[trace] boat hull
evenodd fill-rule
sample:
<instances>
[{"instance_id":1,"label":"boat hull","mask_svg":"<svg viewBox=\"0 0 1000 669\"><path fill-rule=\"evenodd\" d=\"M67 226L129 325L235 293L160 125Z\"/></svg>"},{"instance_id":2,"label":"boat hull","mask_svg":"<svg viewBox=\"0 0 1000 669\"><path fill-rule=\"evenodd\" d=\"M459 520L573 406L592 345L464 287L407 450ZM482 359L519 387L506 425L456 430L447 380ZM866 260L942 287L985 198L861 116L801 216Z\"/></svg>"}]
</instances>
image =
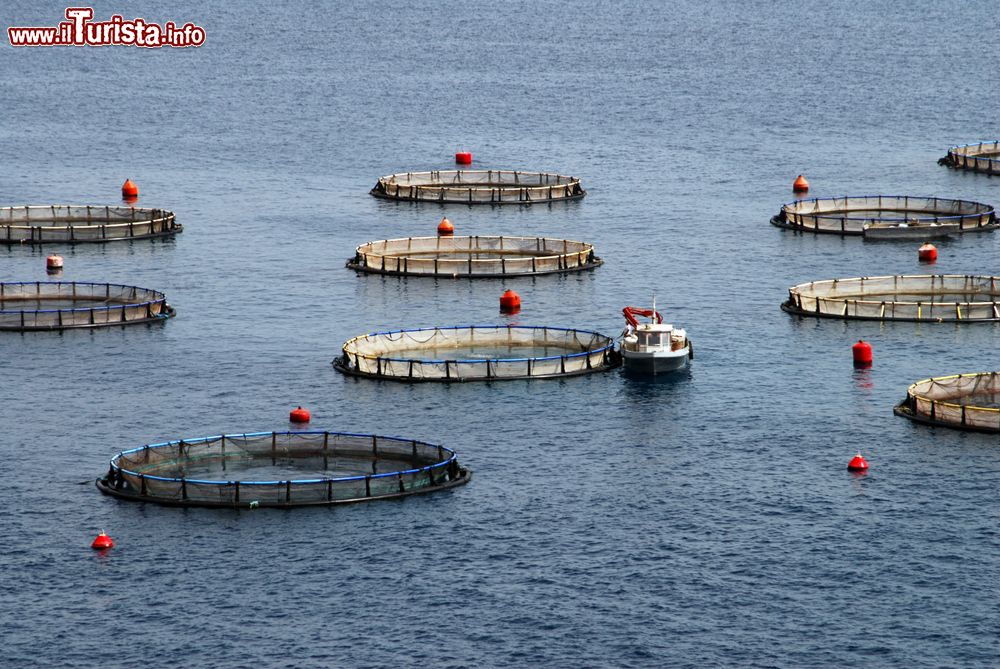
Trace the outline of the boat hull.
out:
<instances>
[{"instance_id":1,"label":"boat hull","mask_svg":"<svg viewBox=\"0 0 1000 669\"><path fill-rule=\"evenodd\" d=\"M672 351L666 354L660 353L650 353L629 351L625 348L621 351L626 370L637 373L653 375L670 373L687 367L689 358L689 349L686 347L678 351Z\"/></svg>"},{"instance_id":2,"label":"boat hull","mask_svg":"<svg viewBox=\"0 0 1000 669\"><path fill-rule=\"evenodd\" d=\"M901 227L897 225L881 224L865 225L863 229L864 238L871 240L920 240L944 238L962 232L957 224L939 224L935 225L925 224L911 224L906 227Z\"/></svg>"}]
</instances>

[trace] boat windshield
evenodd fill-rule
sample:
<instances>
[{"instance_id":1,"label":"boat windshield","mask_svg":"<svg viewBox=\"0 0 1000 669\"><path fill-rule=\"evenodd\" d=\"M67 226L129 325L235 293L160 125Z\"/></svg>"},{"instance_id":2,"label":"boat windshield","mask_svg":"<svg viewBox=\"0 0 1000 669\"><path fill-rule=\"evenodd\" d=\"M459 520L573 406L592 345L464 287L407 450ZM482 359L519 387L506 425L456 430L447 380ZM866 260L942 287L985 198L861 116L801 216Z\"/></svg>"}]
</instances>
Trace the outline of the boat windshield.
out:
<instances>
[{"instance_id":1,"label":"boat windshield","mask_svg":"<svg viewBox=\"0 0 1000 669\"><path fill-rule=\"evenodd\" d=\"M638 341L639 345L649 347L658 347L662 345L662 335L658 332L638 332Z\"/></svg>"}]
</instances>

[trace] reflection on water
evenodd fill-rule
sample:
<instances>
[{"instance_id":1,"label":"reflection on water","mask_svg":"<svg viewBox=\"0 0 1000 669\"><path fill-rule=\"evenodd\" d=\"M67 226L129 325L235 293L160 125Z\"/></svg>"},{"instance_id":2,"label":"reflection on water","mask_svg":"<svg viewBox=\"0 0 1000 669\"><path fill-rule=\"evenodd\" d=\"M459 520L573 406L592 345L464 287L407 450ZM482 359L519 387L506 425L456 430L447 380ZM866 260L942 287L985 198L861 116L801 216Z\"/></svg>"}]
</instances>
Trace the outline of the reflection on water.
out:
<instances>
[{"instance_id":1,"label":"reflection on water","mask_svg":"<svg viewBox=\"0 0 1000 669\"><path fill-rule=\"evenodd\" d=\"M874 387L871 368L854 368L852 375L855 385L858 389L866 391L871 391Z\"/></svg>"}]
</instances>

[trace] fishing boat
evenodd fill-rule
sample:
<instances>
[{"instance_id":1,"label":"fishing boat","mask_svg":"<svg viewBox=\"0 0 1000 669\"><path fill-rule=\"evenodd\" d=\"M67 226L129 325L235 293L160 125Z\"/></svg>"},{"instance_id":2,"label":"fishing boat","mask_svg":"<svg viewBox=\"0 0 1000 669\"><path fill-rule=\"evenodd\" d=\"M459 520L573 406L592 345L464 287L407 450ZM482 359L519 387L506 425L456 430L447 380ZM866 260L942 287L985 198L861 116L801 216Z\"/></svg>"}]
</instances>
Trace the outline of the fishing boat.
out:
<instances>
[{"instance_id":1,"label":"fishing boat","mask_svg":"<svg viewBox=\"0 0 1000 669\"><path fill-rule=\"evenodd\" d=\"M961 232L959 223L951 221L941 223L932 221L910 220L912 221L878 222L874 221L863 225L863 235L865 239L876 240L916 240L944 238Z\"/></svg>"},{"instance_id":2,"label":"fishing boat","mask_svg":"<svg viewBox=\"0 0 1000 669\"><path fill-rule=\"evenodd\" d=\"M621 352L626 370L653 375L666 373L684 368L693 356L693 350L685 330L663 323L662 315L656 310L654 298L652 309L646 309L629 306L622 308L627 325L622 334ZM639 322L639 317L650 318L649 322Z\"/></svg>"}]
</instances>

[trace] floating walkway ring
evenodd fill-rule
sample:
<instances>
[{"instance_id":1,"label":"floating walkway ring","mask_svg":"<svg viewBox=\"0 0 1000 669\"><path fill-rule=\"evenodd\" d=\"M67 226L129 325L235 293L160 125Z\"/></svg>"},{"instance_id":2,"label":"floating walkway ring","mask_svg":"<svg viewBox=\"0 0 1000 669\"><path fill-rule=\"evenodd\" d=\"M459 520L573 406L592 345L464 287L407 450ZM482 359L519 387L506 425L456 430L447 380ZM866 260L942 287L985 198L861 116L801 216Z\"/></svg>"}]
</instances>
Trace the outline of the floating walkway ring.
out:
<instances>
[{"instance_id":1,"label":"floating walkway ring","mask_svg":"<svg viewBox=\"0 0 1000 669\"><path fill-rule=\"evenodd\" d=\"M894 408L894 413L921 423L964 430L998 433L1000 428L1000 372L983 372L924 379L909 386L906 398ZM988 404L993 406L980 406Z\"/></svg>"},{"instance_id":2,"label":"floating walkway ring","mask_svg":"<svg viewBox=\"0 0 1000 669\"><path fill-rule=\"evenodd\" d=\"M174 212L158 209L150 209L120 206L64 205L42 205L9 207L0 208L0 243L8 244L79 243L99 243L122 240L153 238L171 236L182 231L184 227L177 223Z\"/></svg>"},{"instance_id":3,"label":"floating walkway ring","mask_svg":"<svg viewBox=\"0 0 1000 669\"><path fill-rule=\"evenodd\" d=\"M1000 174L1000 141L994 140L952 147L938 162L949 167L988 174Z\"/></svg>"},{"instance_id":4,"label":"floating walkway ring","mask_svg":"<svg viewBox=\"0 0 1000 669\"><path fill-rule=\"evenodd\" d=\"M771 223L779 227L810 232L860 236L866 234L866 226L906 225L947 226L957 233L991 230L999 226L993 206L971 201L930 197L875 195L804 199L784 204L778 214L771 218Z\"/></svg>"},{"instance_id":5,"label":"floating walkway ring","mask_svg":"<svg viewBox=\"0 0 1000 669\"><path fill-rule=\"evenodd\" d=\"M472 473L459 464L455 452L442 446L398 437L322 431L300 432L264 432L222 435L152 444L118 453L111 461L108 473L95 483L102 493L131 500L179 506L226 507L285 507L330 505L399 497L451 488L469 482ZM289 470L300 470L308 477L284 479ZM247 480L239 474L262 474L268 478Z\"/></svg>"},{"instance_id":6,"label":"floating walkway ring","mask_svg":"<svg viewBox=\"0 0 1000 669\"><path fill-rule=\"evenodd\" d=\"M621 364L620 354L615 350L613 338L594 332L561 328L506 325L484 325L417 329L373 333L353 338L344 344L341 356L333 361L335 368L347 375L411 382L454 382L566 377L608 370Z\"/></svg>"},{"instance_id":7,"label":"floating walkway ring","mask_svg":"<svg viewBox=\"0 0 1000 669\"><path fill-rule=\"evenodd\" d=\"M372 241L357 247L355 257L347 261L347 267L358 271L391 275L448 277L453 278L489 278L534 275L578 271L595 268L604 262L594 254L593 245L577 241L536 237L477 236L435 236Z\"/></svg>"},{"instance_id":8,"label":"floating walkway ring","mask_svg":"<svg viewBox=\"0 0 1000 669\"><path fill-rule=\"evenodd\" d=\"M424 172L406 172L381 177L369 193L376 197L396 200L464 204L526 204L579 199L587 195L578 178L550 173L503 170L439 170Z\"/></svg>"},{"instance_id":9,"label":"floating walkway ring","mask_svg":"<svg viewBox=\"0 0 1000 669\"><path fill-rule=\"evenodd\" d=\"M845 278L804 283L789 288L789 298L781 306L786 312L806 316L864 320L934 322L987 322L1000 320L1000 276L948 275L898 275L891 276Z\"/></svg>"},{"instance_id":10,"label":"floating walkway ring","mask_svg":"<svg viewBox=\"0 0 1000 669\"><path fill-rule=\"evenodd\" d=\"M63 282L2 282L0 286L0 330L23 331L86 328L160 321L175 315L175 311L166 301L165 295L161 292L140 287L107 283Z\"/></svg>"}]
</instances>

